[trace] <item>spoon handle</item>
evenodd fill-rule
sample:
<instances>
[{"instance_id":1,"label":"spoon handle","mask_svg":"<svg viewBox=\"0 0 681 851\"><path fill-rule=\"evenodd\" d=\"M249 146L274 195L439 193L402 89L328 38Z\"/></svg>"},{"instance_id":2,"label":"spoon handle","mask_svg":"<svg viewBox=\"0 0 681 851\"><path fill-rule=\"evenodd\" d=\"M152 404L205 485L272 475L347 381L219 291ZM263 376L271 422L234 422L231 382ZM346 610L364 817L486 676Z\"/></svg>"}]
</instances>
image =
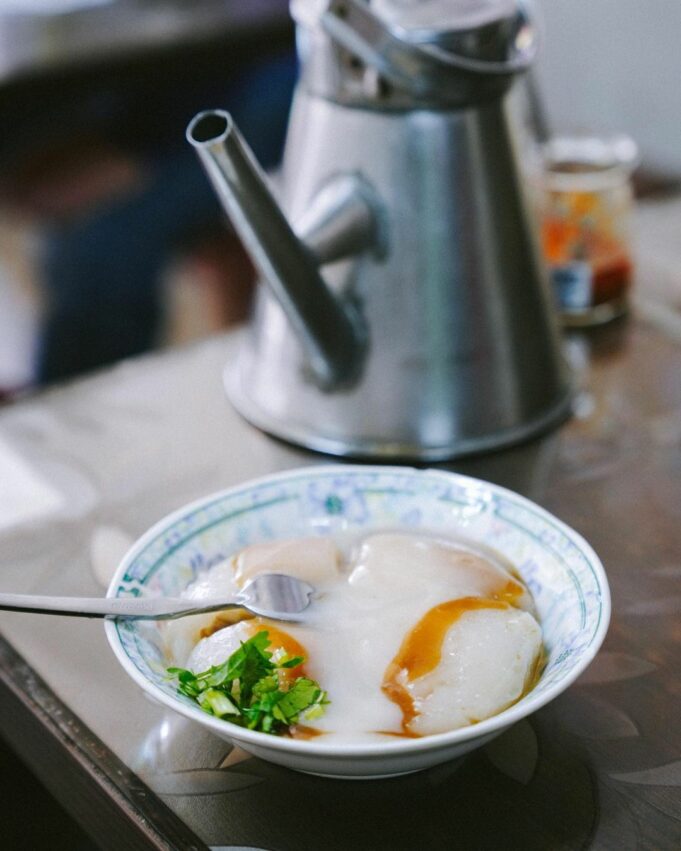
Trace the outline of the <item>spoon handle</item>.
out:
<instances>
[{"instance_id":1,"label":"spoon handle","mask_svg":"<svg viewBox=\"0 0 681 851\"><path fill-rule=\"evenodd\" d=\"M183 599L142 597L105 598L57 597L47 596L0 593L0 610L19 611L36 613L88 617L160 620L178 618L186 615L244 607L241 603L222 600L204 600L200 601Z\"/></svg>"}]
</instances>

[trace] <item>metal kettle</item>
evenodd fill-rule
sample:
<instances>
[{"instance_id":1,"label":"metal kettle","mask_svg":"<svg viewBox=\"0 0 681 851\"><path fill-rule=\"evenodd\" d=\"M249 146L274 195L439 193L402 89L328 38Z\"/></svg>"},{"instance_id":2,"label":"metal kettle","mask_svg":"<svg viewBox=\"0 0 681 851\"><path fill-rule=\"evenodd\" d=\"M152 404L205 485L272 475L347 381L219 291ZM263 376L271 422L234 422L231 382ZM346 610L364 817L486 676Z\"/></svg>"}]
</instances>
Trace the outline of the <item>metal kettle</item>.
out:
<instances>
[{"instance_id":1,"label":"metal kettle","mask_svg":"<svg viewBox=\"0 0 681 851\"><path fill-rule=\"evenodd\" d=\"M291 7L297 26L301 74L294 99L276 201L261 170L228 114L218 110L199 113L186 130L233 224L257 266L262 280L238 362L227 371L228 394L238 410L256 426L288 441L334 455L438 461L508 445L543 431L566 417L571 401L550 299L525 205L503 98L516 74L531 64L536 44L536 29L525 5L515 0L293 0Z\"/></svg>"}]
</instances>

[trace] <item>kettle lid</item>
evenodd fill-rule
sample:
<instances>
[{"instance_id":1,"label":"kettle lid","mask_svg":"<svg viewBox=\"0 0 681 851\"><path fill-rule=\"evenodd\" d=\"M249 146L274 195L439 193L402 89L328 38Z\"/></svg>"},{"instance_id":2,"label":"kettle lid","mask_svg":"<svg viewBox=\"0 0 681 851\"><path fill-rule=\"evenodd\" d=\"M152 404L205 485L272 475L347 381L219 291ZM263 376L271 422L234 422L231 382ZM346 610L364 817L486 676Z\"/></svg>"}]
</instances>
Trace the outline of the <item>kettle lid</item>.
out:
<instances>
[{"instance_id":1,"label":"kettle lid","mask_svg":"<svg viewBox=\"0 0 681 851\"><path fill-rule=\"evenodd\" d=\"M384 109L408 109L426 106L434 108L456 108L478 104L502 95L508 88L514 75L525 70L533 60L537 46L537 28L530 0L291 0L291 10L300 28L298 41L302 63L301 81L307 89L328 99L347 104Z\"/></svg>"},{"instance_id":2,"label":"kettle lid","mask_svg":"<svg viewBox=\"0 0 681 851\"><path fill-rule=\"evenodd\" d=\"M486 62L505 62L519 49L518 40L524 37L522 26L526 19L519 17L519 8L523 2L518 0L371 0L372 11L397 35L404 40L423 45L435 45L468 60Z\"/></svg>"},{"instance_id":3,"label":"kettle lid","mask_svg":"<svg viewBox=\"0 0 681 851\"><path fill-rule=\"evenodd\" d=\"M514 17L517 11L517 0L372 0L371 4L373 11L385 21L406 31L415 37L428 41L442 31L469 30Z\"/></svg>"}]
</instances>

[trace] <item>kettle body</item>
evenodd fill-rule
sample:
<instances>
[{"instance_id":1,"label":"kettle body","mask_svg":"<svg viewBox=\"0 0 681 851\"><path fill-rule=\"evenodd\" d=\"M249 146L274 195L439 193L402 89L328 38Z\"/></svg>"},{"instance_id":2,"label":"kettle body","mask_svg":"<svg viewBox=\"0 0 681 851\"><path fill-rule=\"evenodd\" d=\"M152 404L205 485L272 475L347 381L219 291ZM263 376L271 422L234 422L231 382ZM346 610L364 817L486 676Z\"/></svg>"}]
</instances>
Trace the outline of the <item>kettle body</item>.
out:
<instances>
[{"instance_id":1,"label":"kettle body","mask_svg":"<svg viewBox=\"0 0 681 851\"><path fill-rule=\"evenodd\" d=\"M278 189L279 205L301 241L326 261L321 268L325 288L352 319L356 337L344 347L356 349L356 368L341 381L319 382L311 371L305 337L295 331L285 298L272 287L259 287L252 322L245 332L238 362L227 367L226 384L232 403L251 423L285 440L333 455L438 461L509 445L545 430L568 416L570 396L549 292L526 205L503 93L508 83L495 76L488 91L480 92L475 78L449 99L403 92L399 85L381 87L382 73L374 74L373 91L366 92L367 63L352 63L363 88L358 92L357 81L338 74L336 64L347 60L332 38L307 22L306 36L321 43L306 46L315 55L295 94ZM372 238L342 240L353 214L335 197L346 182L355 181L370 208ZM303 299L314 314L315 287ZM310 225L310 212L321 205L323 210ZM346 247L329 251L329 242Z\"/></svg>"}]
</instances>

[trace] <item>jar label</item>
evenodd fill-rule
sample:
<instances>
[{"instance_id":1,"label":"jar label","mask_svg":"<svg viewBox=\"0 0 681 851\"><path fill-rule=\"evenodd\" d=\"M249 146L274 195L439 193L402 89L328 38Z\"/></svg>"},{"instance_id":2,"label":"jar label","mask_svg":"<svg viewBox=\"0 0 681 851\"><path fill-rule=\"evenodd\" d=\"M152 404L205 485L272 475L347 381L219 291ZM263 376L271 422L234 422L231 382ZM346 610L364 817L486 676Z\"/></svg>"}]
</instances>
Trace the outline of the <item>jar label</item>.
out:
<instances>
[{"instance_id":1,"label":"jar label","mask_svg":"<svg viewBox=\"0 0 681 851\"><path fill-rule=\"evenodd\" d=\"M593 273L589 263L582 261L575 261L567 264L559 265L551 267L551 276L560 309L569 312L574 312L588 309L592 304L593 282Z\"/></svg>"}]
</instances>

